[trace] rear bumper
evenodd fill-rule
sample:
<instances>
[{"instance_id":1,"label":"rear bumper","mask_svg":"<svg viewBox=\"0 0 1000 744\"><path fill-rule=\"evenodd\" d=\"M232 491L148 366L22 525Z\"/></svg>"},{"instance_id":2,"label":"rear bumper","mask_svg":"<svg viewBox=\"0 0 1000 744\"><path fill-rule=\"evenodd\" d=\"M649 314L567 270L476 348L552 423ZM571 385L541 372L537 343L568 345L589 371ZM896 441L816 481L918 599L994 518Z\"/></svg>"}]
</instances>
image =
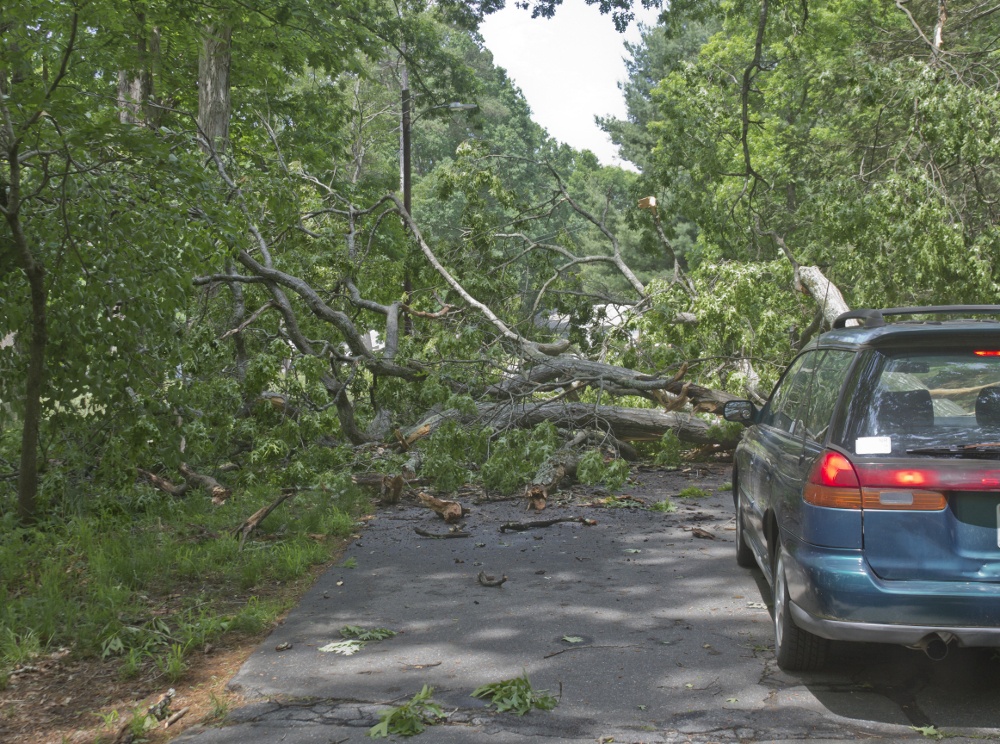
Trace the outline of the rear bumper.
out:
<instances>
[{"instance_id":1,"label":"rear bumper","mask_svg":"<svg viewBox=\"0 0 1000 744\"><path fill-rule=\"evenodd\" d=\"M816 547L785 535L786 569L792 616L797 625L821 637L837 640L922 645L935 636L965 646L1000 647L1000 582L884 581L873 574L860 551Z\"/></svg>"},{"instance_id":2,"label":"rear bumper","mask_svg":"<svg viewBox=\"0 0 1000 744\"><path fill-rule=\"evenodd\" d=\"M820 637L842 641L871 642L923 647L936 638L947 643L954 642L963 647L1000 647L1000 628L923 626L879 624L822 619L811 615L793 602L790 609L796 625Z\"/></svg>"}]
</instances>

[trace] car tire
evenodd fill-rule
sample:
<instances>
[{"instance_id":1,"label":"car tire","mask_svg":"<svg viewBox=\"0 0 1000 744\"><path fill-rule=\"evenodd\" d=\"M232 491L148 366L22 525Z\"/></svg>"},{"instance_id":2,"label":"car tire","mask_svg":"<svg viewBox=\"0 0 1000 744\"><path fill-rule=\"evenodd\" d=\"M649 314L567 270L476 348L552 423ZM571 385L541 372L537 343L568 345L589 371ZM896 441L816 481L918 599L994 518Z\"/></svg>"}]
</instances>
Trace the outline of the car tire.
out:
<instances>
[{"instance_id":1,"label":"car tire","mask_svg":"<svg viewBox=\"0 0 1000 744\"><path fill-rule=\"evenodd\" d=\"M736 562L739 567L746 568L752 568L756 566L756 560L753 552L746 541L742 512L739 503L739 497L737 497L736 504Z\"/></svg>"},{"instance_id":2,"label":"car tire","mask_svg":"<svg viewBox=\"0 0 1000 744\"><path fill-rule=\"evenodd\" d=\"M784 557L779 543L777 547L777 555L774 572L773 595L774 600L773 613L775 636L775 654L778 667L785 671L814 671L822 668L825 664L830 642L795 625L790 613L790 599L787 586Z\"/></svg>"}]
</instances>

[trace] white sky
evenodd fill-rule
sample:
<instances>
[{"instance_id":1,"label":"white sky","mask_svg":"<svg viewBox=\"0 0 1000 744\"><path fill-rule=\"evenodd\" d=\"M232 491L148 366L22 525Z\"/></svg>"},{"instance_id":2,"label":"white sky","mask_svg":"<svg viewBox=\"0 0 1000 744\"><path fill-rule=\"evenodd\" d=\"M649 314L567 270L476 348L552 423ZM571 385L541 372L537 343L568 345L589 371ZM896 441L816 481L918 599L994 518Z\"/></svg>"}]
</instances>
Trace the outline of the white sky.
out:
<instances>
[{"instance_id":1,"label":"white sky","mask_svg":"<svg viewBox=\"0 0 1000 744\"><path fill-rule=\"evenodd\" d=\"M623 35L616 32L611 16L602 16L595 6L586 5L585 0L564 0L552 19L530 18L530 11L517 9L509 0L504 10L487 17L480 30L497 66L504 68L524 94L536 121L558 140L579 149L590 149L604 165L620 163L615 147L594 121L594 115L624 117L626 109L618 83L626 80L624 43L640 41L638 23L634 21ZM650 25L655 24L659 10L644 10L639 7L636 13L637 20Z\"/></svg>"}]
</instances>

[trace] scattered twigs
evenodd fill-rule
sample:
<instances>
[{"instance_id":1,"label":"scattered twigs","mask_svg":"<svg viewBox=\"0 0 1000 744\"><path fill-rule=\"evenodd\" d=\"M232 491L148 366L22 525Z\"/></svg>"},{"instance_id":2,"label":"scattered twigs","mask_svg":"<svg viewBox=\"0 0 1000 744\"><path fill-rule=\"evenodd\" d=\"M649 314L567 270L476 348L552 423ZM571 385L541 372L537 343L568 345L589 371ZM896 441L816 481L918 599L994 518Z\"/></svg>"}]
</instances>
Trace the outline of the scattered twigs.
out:
<instances>
[{"instance_id":1,"label":"scattered twigs","mask_svg":"<svg viewBox=\"0 0 1000 744\"><path fill-rule=\"evenodd\" d=\"M433 533L418 527L413 529L416 534L422 537L436 539L459 538L471 537L470 533L455 530L444 533Z\"/></svg>"},{"instance_id":2,"label":"scattered twigs","mask_svg":"<svg viewBox=\"0 0 1000 744\"><path fill-rule=\"evenodd\" d=\"M484 571L480 571L477 578L479 584L486 587L501 587L508 579L507 575L502 575L502 577L498 579L491 575L486 575Z\"/></svg>"},{"instance_id":3,"label":"scattered twigs","mask_svg":"<svg viewBox=\"0 0 1000 744\"><path fill-rule=\"evenodd\" d=\"M575 516L542 520L536 520L528 522L509 522L500 526L500 532L515 531L524 531L532 529L549 527L559 523L579 523L589 526L595 526L598 521L588 518Z\"/></svg>"},{"instance_id":4,"label":"scattered twigs","mask_svg":"<svg viewBox=\"0 0 1000 744\"><path fill-rule=\"evenodd\" d=\"M287 499L295 495L294 492L286 492L281 495L271 504L260 509L240 525L233 533L239 540L239 545L241 549L249 536L271 512Z\"/></svg>"}]
</instances>

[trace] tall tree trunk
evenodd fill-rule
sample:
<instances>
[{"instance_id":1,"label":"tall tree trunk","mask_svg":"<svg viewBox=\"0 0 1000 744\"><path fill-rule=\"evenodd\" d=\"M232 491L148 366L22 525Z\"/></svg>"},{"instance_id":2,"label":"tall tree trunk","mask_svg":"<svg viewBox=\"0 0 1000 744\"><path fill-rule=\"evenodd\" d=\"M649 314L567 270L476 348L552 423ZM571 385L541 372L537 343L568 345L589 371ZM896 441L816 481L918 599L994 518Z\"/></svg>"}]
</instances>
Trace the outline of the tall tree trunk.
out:
<instances>
[{"instance_id":1,"label":"tall tree trunk","mask_svg":"<svg viewBox=\"0 0 1000 744\"><path fill-rule=\"evenodd\" d=\"M125 124L143 125L155 128L159 118L156 112L150 108L149 104L152 98L154 85L153 68L159 53L159 40L160 32L158 28L153 28L148 40L143 29L136 43L136 63L133 69L118 71L118 96L120 121ZM144 24L144 15L139 13L138 20L140 25Z\"/></svg>"},{"instance_id":2,"label":"tall tree trunk","mask_svg":"<svg viewBox=\"0 0 1000 744\"><path fill-rule=\"evenodd\" d=\"M213 25L205 28L199 62L199 89L198 124L204 139L203 148L208 152L214 149L218 153L224 153L228 145L231 109L230 90L231 46L232 27L227 25Z\"/></svg>"},{"instance_id":3,"label":"tall tree trunk","mask_svg":"<svg viewBox=\"0 0 1000 744\"><path fill-rule=\"evenodd\" d=\"M18 516L22 523L28 524L34 522L37 516L38 458L39 433L42 416L42 399L47 341L47 296L44 267L30 249L21 220L21 183L20 148L11 128L9 111L4 111L4 118L7 125L4 140L9 179L5 189L0 189L0 207L10 232L16 261L28 279L31 301L31 333L28 344L28 359L22 427L21 450L18 478Z\"/></svg>"},{"instance_id":4,"label":"tall tree trunk","mask_svg":"<svg viewBox=\"0 0 1000 744\"><path fill-rule=\"evenodd\" d=\"M42 417L42 399L47 341L47 296L44 267L34 257L28 249L23 232L18 222L17 231L21 234L15 239L18 244L30 286L31 302L31 332L29 348L18 484L18 515L22 523L29 524L35 521L37 513L36 497L38 486L38 452L40 425Z\"/></svg>"}]
</instances>

